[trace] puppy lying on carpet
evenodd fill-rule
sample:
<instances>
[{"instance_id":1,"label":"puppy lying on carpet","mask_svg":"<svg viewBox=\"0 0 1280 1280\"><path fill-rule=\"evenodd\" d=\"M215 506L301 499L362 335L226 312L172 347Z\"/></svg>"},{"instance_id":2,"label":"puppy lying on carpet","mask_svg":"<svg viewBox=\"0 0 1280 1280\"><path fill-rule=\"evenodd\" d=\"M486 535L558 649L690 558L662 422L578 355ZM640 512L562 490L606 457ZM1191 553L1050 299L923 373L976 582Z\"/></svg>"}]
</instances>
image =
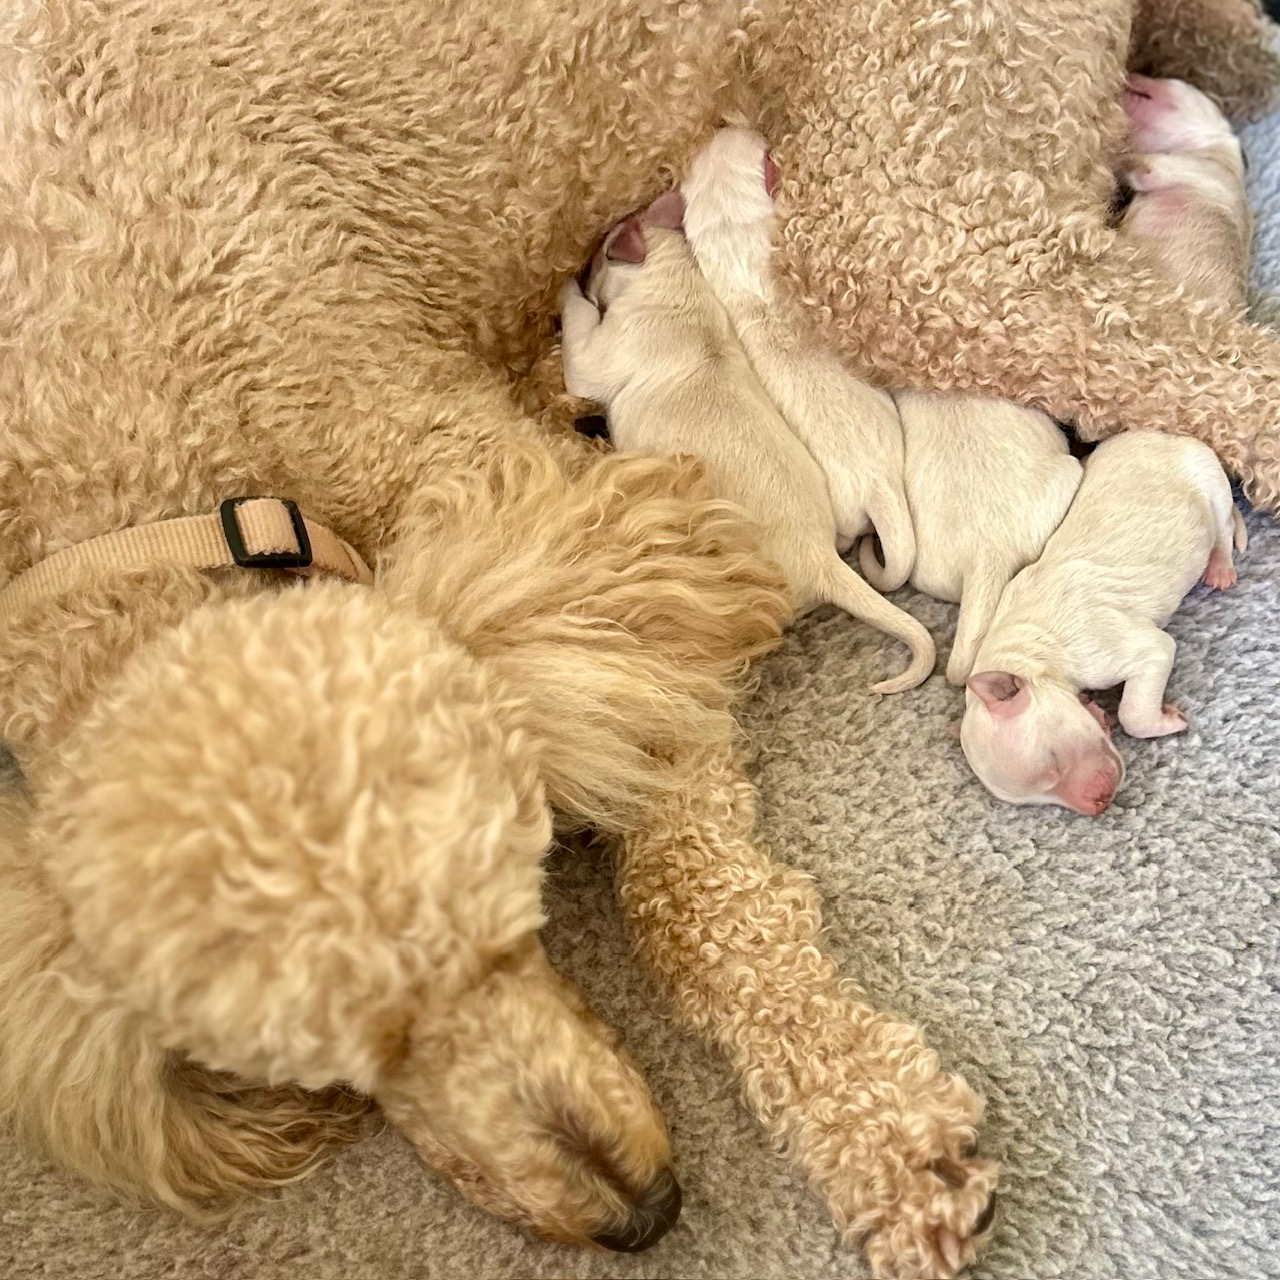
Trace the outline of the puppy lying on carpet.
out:
<instances>
[{"instance_id":1,"label":"puppy lying on carpet","mask_svg":"<svg viewBox=\"0 0 1280 1280\"><path fill-rule=\"evenodd\" d=\"M805 317L796 314L778 289L772 265L778 219L774 203L781 178L761 136L747 129L721 129L693 160L681 184L686 206L684 229L698 265L729 317L757 376L782 417L821 468L834 506L838 547L843 553L873 527L886 559L878 589L893 590L905 583L915 555L914 531L904 491L902 430L894 403L887 393L856 378L807 328Z\"/></svg>"},{"instance_id":2,"label":"puppy lying on carpet","mask_svg":"<svg viewBox=\"0 0 1280 1280\"><path fill-rule=\"evenodd\" d=\"M1082 482L1068 513L1039 558L1007 586L975 659L961 731L962 748L975 772L992 793L1012 803L1056 803L1090 816L1105 811L1123 777L1123 763L1112 745L1106 715L1081 692L1124 684L1119 723L1131 737L1152 737L1185 731L1186 717L1162 700L1174 659L1175 643L1163 629L1187 591L1200 579L1216 589L1235 584L1231 545L1243 551L1247 538L1226 477L1212 451L1196 440L1133 431L1103 444L1087 459Z\"/></svg>"},{"instance_id":3,"label":"puppy lying on carpet","mask_svg":"<svg viewBox=\"0 0 1280 1280\"><path fill-rule=\"evenodd\" d=\"M561 294L566 389L606 406L611 439L620 450L696 455L704 462L717 493L746 509L762 532L762 547L783 569L799 612L829 602L903 640L911 648L911 663L903 674L872 686L875 692L892 693L916 686L931 673L935 654L932 639L921 624L883 599L839 559L836 548L838 525L824 471L782 418L756 376L725 312L701 273L674 215L662 227L652 208L640 218L626 220L609 234L596 258L584 296L572 278Z\"/></svg>"}]
</instances>

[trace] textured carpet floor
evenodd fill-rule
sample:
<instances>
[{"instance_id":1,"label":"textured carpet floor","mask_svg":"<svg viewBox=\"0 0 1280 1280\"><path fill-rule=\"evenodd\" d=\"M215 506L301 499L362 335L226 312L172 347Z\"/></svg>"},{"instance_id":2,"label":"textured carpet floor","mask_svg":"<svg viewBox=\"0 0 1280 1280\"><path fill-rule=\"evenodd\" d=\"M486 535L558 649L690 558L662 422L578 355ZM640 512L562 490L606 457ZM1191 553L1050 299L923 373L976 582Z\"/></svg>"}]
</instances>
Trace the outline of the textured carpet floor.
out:
<instances>
[{"instance_id":1,"label":"textured carpet floor","mask_svg":"<svg viewBox=\"0 0 1280 1280\"><path fill-rule=\"evenodd\" d=\"M1189 736L1146 744L1119 739L1130 773L1114 809L1100 820L1001 807L976 785L946 729L962 702L940 677L907 696L875 701L865 689L900 658L839 615L808 618L763 668L760 692L749 708L767 839L777 852L820 878L832 950L875 998L920 1022L941 1054L989 1099L985 1147L1005 1164L996 1240L977 1274L996 1280L1255 1280L1280 1274L1280 1004L1276 906L1280 890L1280 627L1280 528L1255 515L1238 589L1218 597L1196 590L1172 624L1180 648L1170 691L1193 721ZM687 1206L679 1226L650 1254L629 1258L546 1247L471 1210L424 1171L401 1140L387 1133L348 1152L324 1174L214 1233L115 1205L0 1141L0 1276L13 1280L216 1280L573 1277L862 1277L859 1257L838 1248L823 1208L759 1136L722 1061L666 1023L659 998L628 953L603 862L561 855L552 861L550 951L624 1035L669 1117ZM1280 116L1249 131L1254 206L1258 209L1257 286L1280 314ZM947 643L953 609L907 596L909 606Z\"/></svg>"}]
</instances>

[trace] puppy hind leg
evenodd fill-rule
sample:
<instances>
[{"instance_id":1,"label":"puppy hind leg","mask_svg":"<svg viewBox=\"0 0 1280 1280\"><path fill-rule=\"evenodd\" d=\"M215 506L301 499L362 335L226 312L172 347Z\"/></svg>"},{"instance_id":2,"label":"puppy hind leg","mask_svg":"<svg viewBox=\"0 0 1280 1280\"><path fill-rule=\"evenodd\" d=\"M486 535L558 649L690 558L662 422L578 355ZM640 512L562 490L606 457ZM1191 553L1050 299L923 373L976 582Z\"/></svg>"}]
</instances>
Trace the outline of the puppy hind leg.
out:
<instances>
[{"instance_id":1,"label":"puppy hind leg","mask_svg":"<svg viewBox=\"0 0 1280 1280\"><path fill-rule=\"evenodd\" d=\"M1225 495L1226 509L1220 514L1218 534L1208 560L1202 580L1211 590L1226 590L1237 583L1237 572L1234 565L1233 549L1243 552L1248 546L1247 528L1228 490Z\"/></svg>"},{"instance_id":2,"label":"puppy hind leg","mask_svg":"<svg viewBox=\"0 0 1280 1280\"><path fill-rule=\"evenodd\" d=\"M1011 575L990 565L981 565L964 577L956 634L947 664L946 677L949 683L958 686L963 685L971 673L975 657Z\"/></svg>"},{"instance_id":3,"label":"puppy hind leg","mask_svg":"<svg viewBox=\"0 0 1280 1280\"><path fill-rule=\"evenodd\" d=\"M642 828L626 836L618 868L619 895L646 960L674 997L678 1018L723 1049L742 1082L746 1102L773 1139L790 1154L825 1200L846 1243L862 1239L876 1277L951 1277L969 1263L993 1216L996 1167L974 1154L973 1144L983 1105L961 1078L945 1073L915 1027L858 999L822 949L819 899L808 876L772 863L752 841L754 797L726 737L672 761L683 785L652 808Z\"/></svg>"},{"instance_id":4,"label":"puppy hind leg","mask_svg":"<svg viewBox=\"0 0 1280 1280\"><path fill-rule=\"evenodd\" d=\"M906 583L914 566L916 554L915 534L908 505L902 492L887 485L882 491L874 495L868 509L868 515L879 538L883 560L883 567L872 584L882 591L896 590Z\"/></svg>"},{"instance_id":5,"label":"puppy hind leg","mask_svg":"<svg viewBox=\"0 0 1280 1280\"><path fill-rule=\"evenodd\" d=\"M1184 732L1187 727L1187 718L1175 707L1163 700L1174 662L1177 643L1165 632L1151 625L1133 644L1129 661L1123 676L1124 688L1118 712L1120 725L1128 735L1138 738L1150 738Z\"/></svg>"}]
</instances>

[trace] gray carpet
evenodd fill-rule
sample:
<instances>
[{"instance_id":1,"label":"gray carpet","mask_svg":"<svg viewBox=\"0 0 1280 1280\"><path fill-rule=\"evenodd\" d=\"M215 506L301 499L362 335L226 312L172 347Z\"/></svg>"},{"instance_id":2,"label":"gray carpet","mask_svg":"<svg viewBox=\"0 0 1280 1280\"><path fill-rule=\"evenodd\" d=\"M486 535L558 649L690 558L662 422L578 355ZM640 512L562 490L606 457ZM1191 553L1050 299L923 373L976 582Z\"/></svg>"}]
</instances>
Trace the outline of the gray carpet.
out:
<instances>
[{"instance_id":1,"label":"gray carpet","mask_svg":"<svg viewBox=\"0 0 1280 1280\"><path fill-rule=\"evenodd\" d=\"M911 694L877 702L865 690L900 658L839 615L808 618L761 671L761 688L749 709L767 840L779 854L816 874L824 891L831 949L876 998L923 1024L932 1042L989 1100L985 1147L1005 1163L1004 1187L994 1243L977 1274L996 1280L1230 1280L1280 1275L1280 1007L1276 901L1280 886L1280 699L1280 529L1255 515L1238 589L1219 597L1196 590L1171 626L1180 648L1170 691L1193 721L1189 736L1146 744L1119 739L1130 774L1113 810L1099 820L1003 807L977 787L946 727L962 703L940 676ZM860 1258L838 1247L822 1206L759 1136L722 1061L665 1022L659 997L628 953L602 861L561 855L552 861L550 951L624 1035L669 1117L687 1204L680 1225L650 1254L628 1258L543 1246L470 1209L426 1173L399 1139L387 1133L350 1151L322 1175L214 1233L114 1205L0 1140L0 1276L15 1280L156 1280L160 1277L338 1280L530 1277L862 1277ZM1280 309L1280 116L1249 132L1260 290ZM907 595L908 603L946 643L955 611Z\"/></svg>"}]
</instances>

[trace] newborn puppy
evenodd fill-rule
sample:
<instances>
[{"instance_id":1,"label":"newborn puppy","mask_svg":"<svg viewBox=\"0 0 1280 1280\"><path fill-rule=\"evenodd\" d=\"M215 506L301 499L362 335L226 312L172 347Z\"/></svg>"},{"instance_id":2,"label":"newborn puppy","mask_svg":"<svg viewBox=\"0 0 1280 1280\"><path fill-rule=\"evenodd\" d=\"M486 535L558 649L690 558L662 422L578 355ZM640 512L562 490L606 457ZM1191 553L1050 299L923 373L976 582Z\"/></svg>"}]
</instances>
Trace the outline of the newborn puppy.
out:
<instances>
[{"instance_id":1,"label":"newborn puppy","mask_svg":"<svg viewBox=\"0 0 1280 1280\"><path fill-rule=\"evenodd\" d=\"M1120 235L1147 248L1165 275L1186 286L1188 294L1239 309L1245 305L1252 216L1245 196L1243 151L1227 120L1206 96L1180 80L1159 80L1130 74L1122 100L1129 122L1131 151L1121 178L1135 193L1119 227Z\"/></svg>"},{"instance_id":2,"label":"newborn puppy","mask_svg":"<svg viewBox=\"0 0 1280 1280\"><path fill-rule=\"evenodd\" d=\"M905 443L906 496L915 533L915 557L909 580L917 589L936 598L961 603L956 635L947 667L947 680L960 686L970 675L974 658L1008 581L1038 557L1064 516L1081 481L1081 464L1070 455L1066 438L1047 415L1003 400L970 395L904 392L895 395ZM884 573L869 538L860 543L860 563L871 584L881 586Z\"/></svg>"},{"instance_id":3,"label":"newborn puppy","mask_svg":"<svg viewBox=\"0 0 1280 1280\"><path fill-rule=\"evenodd\" d=\"M718 495L743 507L761 529L763 550L784 569L798 612L828 601L903 641L911 650L912 660L904 674L873 686L878 693L898 692L921 683L933 669L934 642L921 624L883 599L838 557L831 504L822 470L782 420L759 383L725 313L702 276L682 234L665 228L667 206L654 205L639 219L628 219L610 234L595 261L584 297L575 280L567 282L561 293L564 382L571 393L604 405L611 437L617 449L699 456Z\"/></svg>"},{"instance_id":4,"label":"newborn puppy","mask_svg":"<svg viewBox=\"0 0 1280 1280\"><path fill-rule=\"evenodd\" d=\"M1231 545L1243 552L1247 538L1226 477L1212 450L1196 440L1150 431L1133 431L1107 440L1088 458L1076 498L1038 561L1021 571L1007 587L976 657L960 737L968 761L984 785L1001 799L1015 803L1054 803L1091 816L1107 808L1123 776L1123 765L1111 742L1107 717L1081 692L1124 684L1118 721L1131 737L1152 737L1184 731L1186 718L1163 698L1175 655L1175 642L1162 630L1191 586L1201 577L1211 587L1225 589L1236 581Z\"/></svg>"},{"instance_id":5,"label":"newborn puppy","mask_svg":"<svg viewBox=\"0 0 1280 1280\"><path fill-rule=\"evenodd\" d=\"M825 473L836 520L838 545L843 552L873 525L884 549L886 567L879 580L883 590L894 589L906 581L914 555L914 537L903 486L903 443L897 413L890 395L852 377L835 356L822 350L775 291L770 265L776 219L774 200L780 178L761 136L744 128L722 128L696 157L681 187L686 203L685 232L701 270L730 317L759 380L783 418Z\"/></svg>"}]
</instances>

